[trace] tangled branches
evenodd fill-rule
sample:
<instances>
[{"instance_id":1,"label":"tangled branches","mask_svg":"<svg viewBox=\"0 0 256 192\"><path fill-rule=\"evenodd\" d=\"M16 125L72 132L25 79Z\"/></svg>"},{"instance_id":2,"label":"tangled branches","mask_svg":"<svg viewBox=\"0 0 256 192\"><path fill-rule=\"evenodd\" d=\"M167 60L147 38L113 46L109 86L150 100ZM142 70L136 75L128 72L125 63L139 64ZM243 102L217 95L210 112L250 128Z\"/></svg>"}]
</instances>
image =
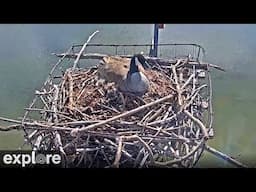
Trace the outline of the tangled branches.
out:
<instances>
[{"instance_id":1,"label":"tangled branches","mask_svg":"<svg viewBox=\"0 0 256 192\"><path fill-rule=\"evenodd\" d=\"M197 69L190 67L186 67L189 61L185 59L180 59L171 64L159 66L146 73L151 83L151 88L142 98L132 95L121 94L116 88L114 84L108 83L99 83L97 77L97 67L86 69L68 68L58 82L54 82L55 78L49 78L41 90L36 92L37 99L28 108L22 122L22 126L27 134L26 139L32 146L34 150L60 150L66 159L66 166L85 167L191 167L197 162L204 148L205 142L209 139L210 125L206 126L208 120L205 116L209 107L209 95L207 95L207 82L200 80Z\"/></svg>"}]
</instances>

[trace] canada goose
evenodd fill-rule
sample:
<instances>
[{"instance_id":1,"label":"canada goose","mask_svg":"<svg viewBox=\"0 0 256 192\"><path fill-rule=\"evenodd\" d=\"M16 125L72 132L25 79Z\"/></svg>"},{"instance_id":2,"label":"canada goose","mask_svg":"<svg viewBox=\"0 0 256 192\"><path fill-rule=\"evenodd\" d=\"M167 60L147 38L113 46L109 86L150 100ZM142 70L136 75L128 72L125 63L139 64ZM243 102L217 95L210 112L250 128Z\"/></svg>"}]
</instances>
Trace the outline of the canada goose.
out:
<instances>
[{"instance_id":1,"label":"canada goose","mask_svg":"<svg viewBox=\"0 0 256 192\"><path fill-rule=\"evenodd\" d=\"M150 82L144 73L144 70L150 68L150 66L147 62L145 58L142 54L136 54L130 59L118 57L117 56L113 57L105 57L101 62L98 71L99 77L109 82L113 82L116 83L117 87L121 92L135 94L133 95L141 96L148 91Z\"/></svg>"}]
</instances>

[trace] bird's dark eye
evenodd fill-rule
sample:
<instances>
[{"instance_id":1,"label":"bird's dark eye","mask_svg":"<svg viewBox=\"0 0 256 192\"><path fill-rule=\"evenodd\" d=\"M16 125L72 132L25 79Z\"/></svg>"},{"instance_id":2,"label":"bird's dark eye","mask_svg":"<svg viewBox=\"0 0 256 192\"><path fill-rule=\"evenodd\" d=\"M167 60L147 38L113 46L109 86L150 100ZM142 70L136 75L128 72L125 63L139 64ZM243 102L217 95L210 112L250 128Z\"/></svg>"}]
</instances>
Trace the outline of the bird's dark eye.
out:
<instances>
[{"instance_id":1,"label":"bird's dark eye","mask_svg":"<svg viewBox=\"0 0 256 192\"><path fill-rule=\"evenodd\" d=\"M124 68L128 68L128 66L126 65L124 65Z\"/></svg>"}]
</instances>

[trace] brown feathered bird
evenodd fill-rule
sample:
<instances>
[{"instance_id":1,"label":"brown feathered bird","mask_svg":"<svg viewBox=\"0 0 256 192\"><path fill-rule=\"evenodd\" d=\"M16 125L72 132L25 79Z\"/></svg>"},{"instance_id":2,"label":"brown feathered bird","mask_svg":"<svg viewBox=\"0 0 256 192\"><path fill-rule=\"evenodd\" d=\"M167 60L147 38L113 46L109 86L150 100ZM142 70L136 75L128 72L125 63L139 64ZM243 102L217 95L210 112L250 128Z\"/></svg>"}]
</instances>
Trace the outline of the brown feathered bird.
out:
<instances>
[{"instance_id":1,"label":"brown feathered bird","mask_svg":"<svg viewBox=\"0 0 256 192\"><path fill-rule=\"evenodd\" d=\"M104 57L100 63L100 64L98 68L98 75L100 79L104 79L108 82L114 82L119 90L122 92L126 93L130 93L138 96L142 96L144 94L148 91L150 85L149 81L144 72L144 70L150 68L150 66L147 62L145 58L142 54L135 54L131 59L119 57L120 56L112 56Z\"/></svg>"}]
</instances>

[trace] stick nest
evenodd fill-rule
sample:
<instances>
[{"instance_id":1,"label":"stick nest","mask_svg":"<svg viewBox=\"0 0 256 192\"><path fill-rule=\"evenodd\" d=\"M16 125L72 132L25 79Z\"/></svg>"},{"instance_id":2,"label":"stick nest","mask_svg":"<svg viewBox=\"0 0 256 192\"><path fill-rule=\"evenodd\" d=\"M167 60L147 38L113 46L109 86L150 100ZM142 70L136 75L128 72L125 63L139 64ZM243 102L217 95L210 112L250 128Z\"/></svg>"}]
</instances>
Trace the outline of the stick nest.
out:
<instances>
[{"instance_id":1,"label":"stick nest","mask_svg":"<svg viewBox=\"0 0 256 192\"><path fill-rule=\"evenodd\" d=\"M113 83L99 83L97 79L97 67L86 69L67 69L58 83L54 83L52 79L48 81L44 91L40 96L41 105L40 120L35 121L25 121L24 125L28 133L27 137L35 150L60 150L65 158L66 167L191 167L197 162L203 150L204 144L207 140L209 131L206 127L205 115L207 111L204 107L207 100L204 83L200 83L195 70L183 67L178 62L170 68L153 69L146 72L151 84L150 90L141 98L136 96L123 94L118 91ZM37 111L29 111L30 115ZM138 112L133 111L139 108Z\"/></svg>"}]
</instances>

